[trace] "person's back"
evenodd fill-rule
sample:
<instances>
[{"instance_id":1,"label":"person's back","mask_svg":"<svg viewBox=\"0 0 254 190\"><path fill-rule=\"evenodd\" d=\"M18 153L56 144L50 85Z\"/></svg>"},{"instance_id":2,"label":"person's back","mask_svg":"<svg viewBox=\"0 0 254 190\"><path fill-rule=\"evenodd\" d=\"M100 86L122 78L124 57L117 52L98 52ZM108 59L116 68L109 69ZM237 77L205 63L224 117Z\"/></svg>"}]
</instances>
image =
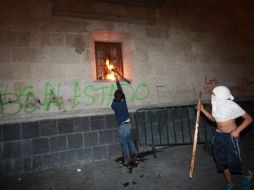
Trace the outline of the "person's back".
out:
<instances>
[{"instance_id":1,"label":"person's back","mask_svg":"<svg viewBox=\"0 0 254 190\"><path fill-rule=\"evenodd\" d=\"M129 117L128 109L126 101L124 95L120 94L122 93L117 91L116 92L114 96L115 97L111 105L111 108L114 110L116 119L119 123L126 121Z\"/></svg>"},{"instance_id":2,"label":"person's back","mask_svg":"<svg viewBox=\"0 0 254 190\"><path fill-rule=\"evenodd\" d=\"M112 102L111 107L114 111L116 120L119 123L118 132L121 142L122 147L122 151L124 158L125 165L129 162L130 158L130 153L133 158L133 160L137 163L135 160L136 154L134 143L133 143L130 131L132 126L130 121L128 109L125 97L125 95L118 80L118 78L116 78L116 83L117 89L114 94L114 99Z\"/></svg>"}]
</instances>

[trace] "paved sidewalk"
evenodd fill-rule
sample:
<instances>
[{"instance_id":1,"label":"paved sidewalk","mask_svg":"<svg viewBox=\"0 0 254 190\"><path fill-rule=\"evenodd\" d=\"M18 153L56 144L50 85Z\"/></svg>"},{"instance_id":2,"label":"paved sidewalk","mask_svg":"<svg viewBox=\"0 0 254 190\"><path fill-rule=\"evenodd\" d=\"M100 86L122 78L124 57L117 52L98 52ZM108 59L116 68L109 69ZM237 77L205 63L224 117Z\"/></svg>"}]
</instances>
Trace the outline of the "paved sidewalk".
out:
<instances>
[{"instance_id":1,"label":"paved sidewalk","mask_svg":"<svg viewBox=\"0 0 254 190\"><path fill-rule=\"evenodd\" d=\"M170 147L159 150L155 160L151 154L144 155L138 167L134 168L131 173L125 166L122 166L113 159L87 164L70 166L45 170L2 178L0 184L1 190L7 190L11 189L20 190L123 190L178 190L219 190L223 188L224 184L224 180L223 175L217 173L212 157L202 150L203 145L198 145L197 149L194 175L192 179L188 179L189 163L191 158L192 146L190 145L186 145L182 146ZM241 141L245 148L245 155L249 163L249 167L254 171L254 141L251 137ZM240 176L238 175L233 178L237 184L236 190L240 188ZM76 171L81 168L80 172Z\"/></svg>"}]
</instances>

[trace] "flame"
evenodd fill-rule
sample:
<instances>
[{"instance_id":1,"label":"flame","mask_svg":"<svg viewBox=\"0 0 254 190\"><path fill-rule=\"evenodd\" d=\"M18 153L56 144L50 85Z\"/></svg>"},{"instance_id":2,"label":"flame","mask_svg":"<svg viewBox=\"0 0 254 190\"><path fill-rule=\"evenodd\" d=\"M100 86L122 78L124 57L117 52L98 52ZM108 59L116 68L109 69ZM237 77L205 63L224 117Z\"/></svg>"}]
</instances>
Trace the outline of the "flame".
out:
<instances>
[{"instance_id":1,"label":"flame","mask_svg":"<svg viewBox=\"0 0 254 190\"><path fill-rule=\"evenodd\" d=\"M112 70L114 67L113 65L109 63L109 59L106 60L106 65L108 69L108 73L106 75L106 79L114 81L115 79L116 81L114 73Z\"/></svg>"}]
</instances>

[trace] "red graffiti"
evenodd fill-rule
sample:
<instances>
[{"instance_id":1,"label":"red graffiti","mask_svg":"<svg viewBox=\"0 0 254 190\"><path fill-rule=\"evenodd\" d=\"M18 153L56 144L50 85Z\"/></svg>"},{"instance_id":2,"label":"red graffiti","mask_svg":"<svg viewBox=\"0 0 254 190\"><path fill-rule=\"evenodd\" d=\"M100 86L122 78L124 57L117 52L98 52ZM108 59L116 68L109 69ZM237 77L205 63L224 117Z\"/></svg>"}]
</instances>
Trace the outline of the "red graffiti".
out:
<instances>
[{"instance_id":1,"label":"red graffiti","mask_svg":"<svg viewBox=\"0 0 254 190\"><path fill-rule=\"evenodd\" d=\"M213 89L218 83L217 79L213 78L215 79L208 79L205 75L205 83L204 88L205 94L210 95L212 94L212 91Z\"/></svg>"}]
</instances>

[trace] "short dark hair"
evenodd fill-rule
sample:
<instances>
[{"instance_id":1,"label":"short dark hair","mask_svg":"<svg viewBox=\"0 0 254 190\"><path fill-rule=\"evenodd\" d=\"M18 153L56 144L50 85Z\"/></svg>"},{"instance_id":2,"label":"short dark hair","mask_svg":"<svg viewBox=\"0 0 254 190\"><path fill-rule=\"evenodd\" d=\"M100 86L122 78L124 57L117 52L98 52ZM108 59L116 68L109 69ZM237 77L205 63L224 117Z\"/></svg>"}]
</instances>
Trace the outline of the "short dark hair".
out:
<instances>
[{"instance_id":1,"label":"short dark hair","mask_svg":"<svg viewBox=\"0 0 254 190\"><path fill-rule=\"evenodd\" d=\"M124 93L120 90L116 90L114 94L114 98L120 100L118 99L122 100L120 99L125 99L125 97Z\"/></svg>"}]
</instances>

